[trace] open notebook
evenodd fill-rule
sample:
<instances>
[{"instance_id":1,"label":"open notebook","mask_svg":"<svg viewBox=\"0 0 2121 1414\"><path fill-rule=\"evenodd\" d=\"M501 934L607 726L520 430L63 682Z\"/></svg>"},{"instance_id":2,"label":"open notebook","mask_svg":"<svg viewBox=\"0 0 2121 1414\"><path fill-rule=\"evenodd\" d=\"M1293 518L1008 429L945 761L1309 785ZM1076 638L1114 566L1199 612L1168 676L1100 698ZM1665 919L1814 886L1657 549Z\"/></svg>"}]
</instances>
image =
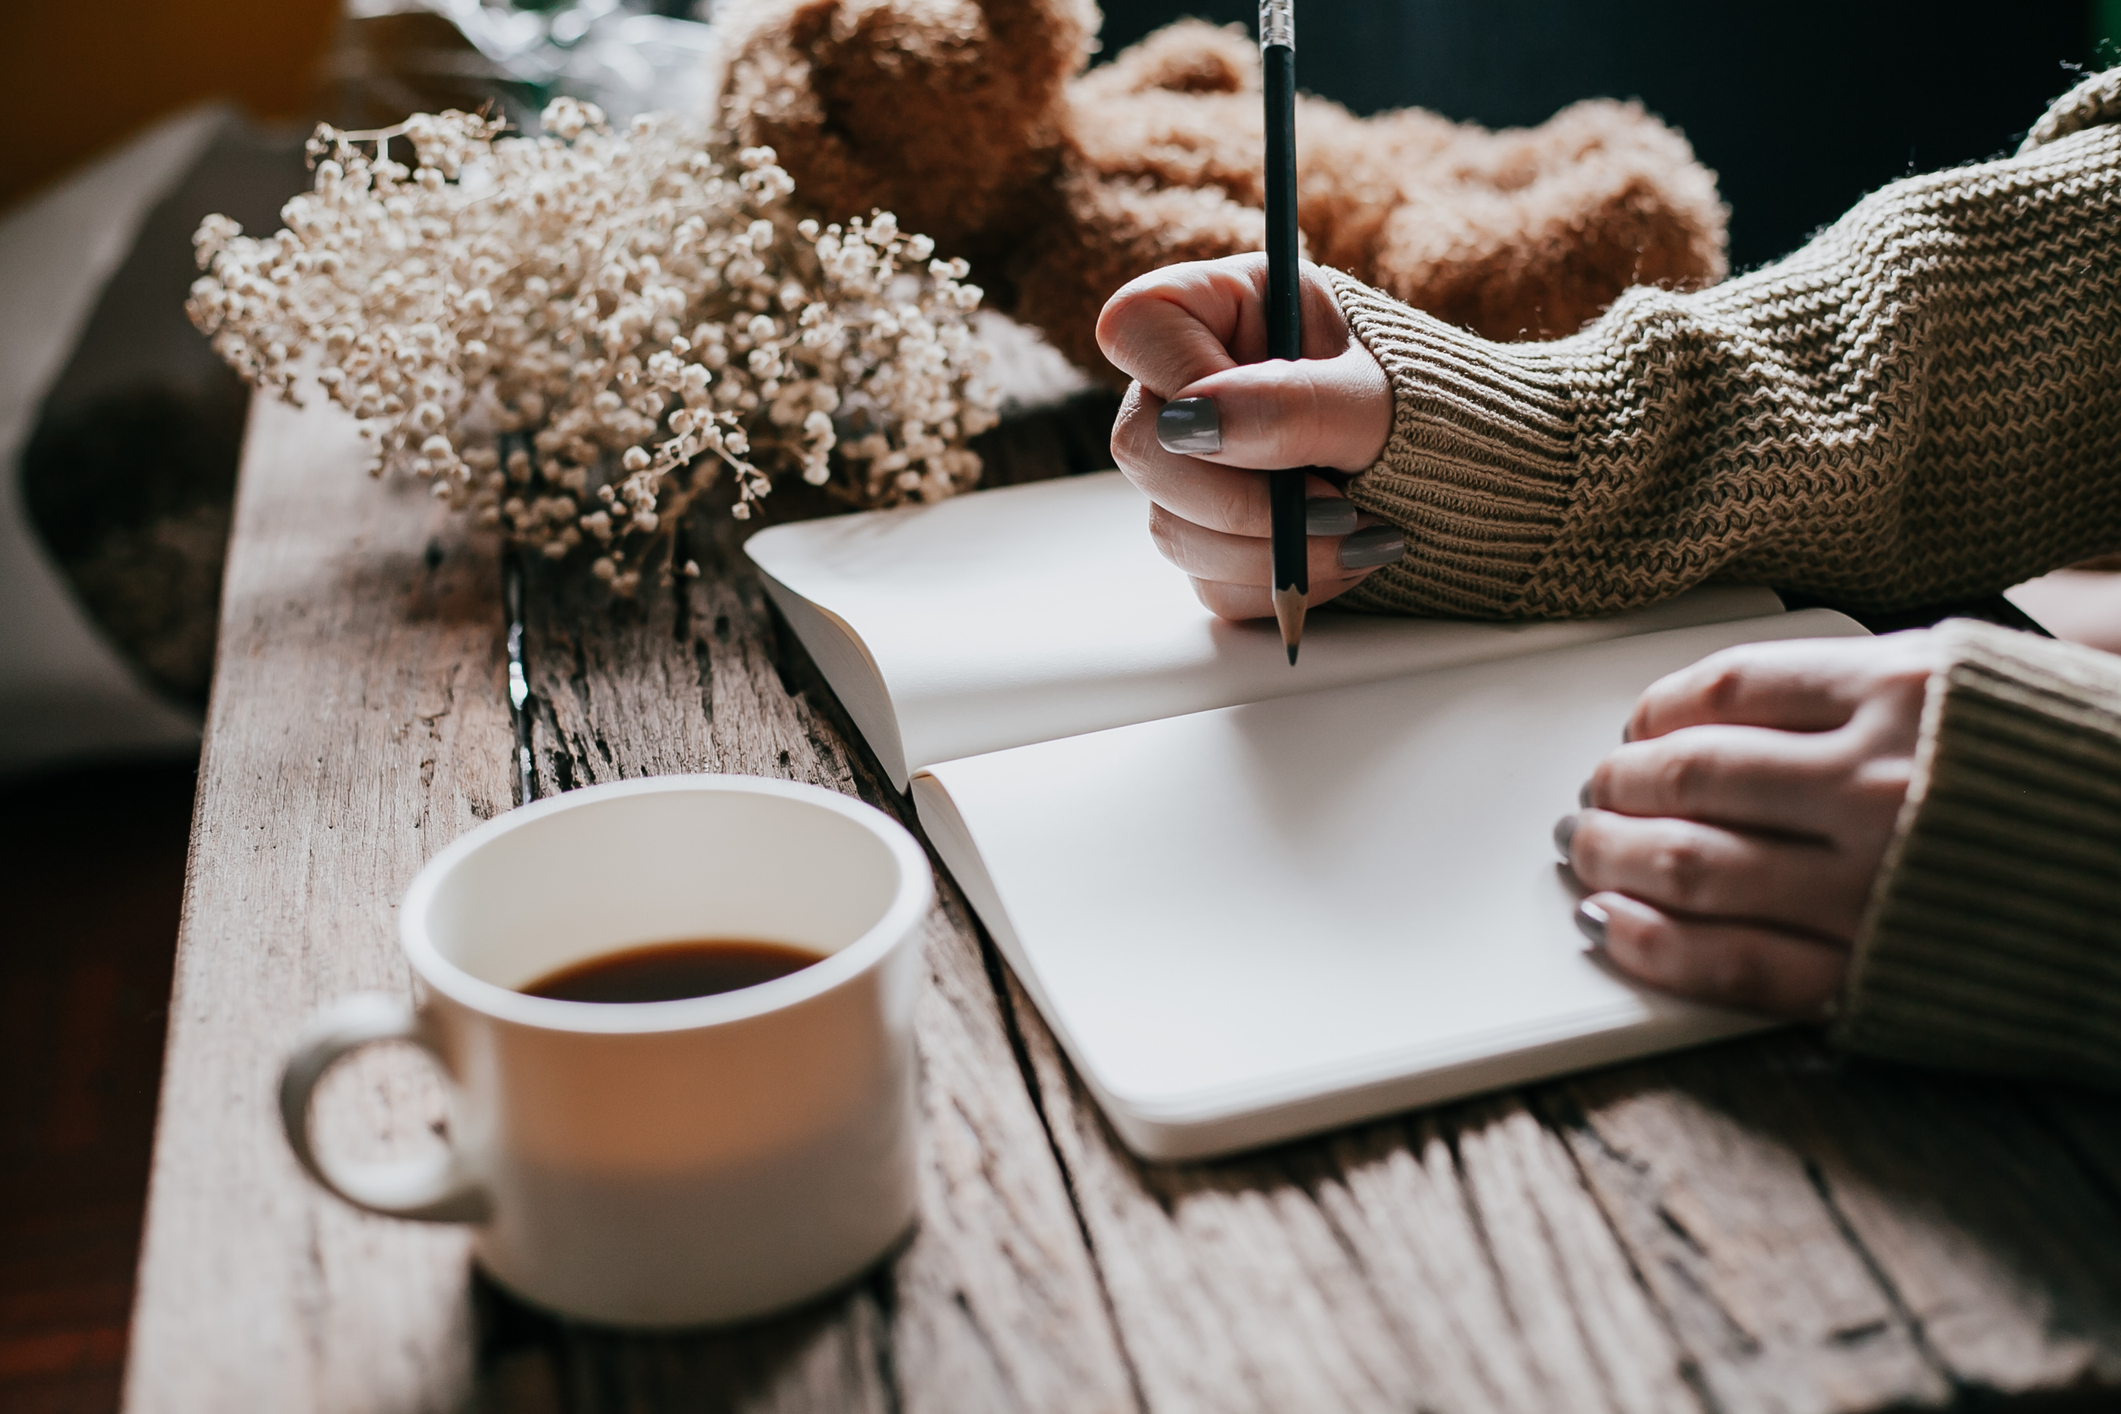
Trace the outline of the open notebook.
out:
<instances>
[{"instance_id":1,"label":"open notebook","mask_svg":"<svg viewBox=\"0 0 2121 1414\"><path fill-rule=\"evenodd\" d=\"M1272 627L1214 621L1147 540L1145 501L1117 473L967 495L941 505L772 528L748 542L768 589L895 780L908 785L933 842L1126 1143L1149 1158L1197 1157L1256 1145L1408 1107L1742 1032L1759 1022L1641 991L1585 958L1547 836L1649 682L1725 645L1768 638L1862 634L1853 620L1821 610L1786 615L1767 590L1705 590L1643 614L1589 623L1494 626L1314 612L1293 671Z\"/></svg>"}]
</instances>

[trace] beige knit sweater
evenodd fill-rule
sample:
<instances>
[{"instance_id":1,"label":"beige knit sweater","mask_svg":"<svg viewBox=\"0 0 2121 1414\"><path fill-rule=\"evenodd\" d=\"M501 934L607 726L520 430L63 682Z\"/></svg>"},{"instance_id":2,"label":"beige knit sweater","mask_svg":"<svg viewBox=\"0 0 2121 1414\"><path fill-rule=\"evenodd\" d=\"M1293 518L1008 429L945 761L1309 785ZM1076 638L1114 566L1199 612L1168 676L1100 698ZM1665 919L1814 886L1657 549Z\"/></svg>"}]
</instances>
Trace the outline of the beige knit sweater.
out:
<instances>
[{"instance_id":1,"label":"beige knit sweater","mask_svg":"<svg viewBox=\"0 0 2121 1414\"><path fill-rule=\"evenodd\" d=\"M1788 260L1695 294L1633 289L1579 335L1545 344L1491 344L1416 312L1342 275L1330 277L1351 325L1388 371L1396 397L1391 437L1380 460L1349 483L1351 498L1408 531L1409 554L1345 596L1354 608L1494 617L1591 616L1641 606L1707 580L1765 582L1856 608L1887 609L1976 597L2121 544L2121 68L2089 79L2057 103L2014 157L1899 182L1873 195ZM1838 1035L1852 1048L1942 1064L2121 1081L2121 658L1970 624L1943 629L1951 660L1931 684L1917 776L1862 936Z\"/></svg>"}]
</instances>

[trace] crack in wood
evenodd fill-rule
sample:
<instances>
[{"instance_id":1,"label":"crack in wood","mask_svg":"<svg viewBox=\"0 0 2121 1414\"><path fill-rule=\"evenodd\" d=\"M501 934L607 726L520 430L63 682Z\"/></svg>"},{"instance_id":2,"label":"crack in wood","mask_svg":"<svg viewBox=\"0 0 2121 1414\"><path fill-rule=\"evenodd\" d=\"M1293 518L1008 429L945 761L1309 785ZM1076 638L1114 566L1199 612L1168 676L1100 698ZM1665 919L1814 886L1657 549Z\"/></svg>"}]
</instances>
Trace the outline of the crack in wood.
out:
<instances>
[{"instance_id":1,"label":"crack in wood","mask_svg":"<svg viewBox=\"0 0 2121 1414\"><path fill-rule=\"evenodd\" d=\"M1628 1405L1624 1387L1627 1372L1614 1369L1609 1359L1607 1346L1591 1323L1589 1303L1575 1299L1564 1305L1584 1353L1603 1379L1610 1406L1618 1411ZM1633 1282L1641 1292L1674 1349L1683 1348L1668 1314L1658 1309L1634 1260L1606 1218L1586 1177L1570 1155L1568 1171L1585 1200L1604 1222ZM1551 1209L1542 1203L1533 1210L1548 1251L1559 1257L1566 1247L1562 1234L1556 1230ZM1551 1137L1553 1147L1568 1155L1567 1144L1543 1122L1529 1097L1524 1097L1524 1108L1542 1138Z\"/></svg>"},{"instance_id":2,"label":"crack in wood","mask_svg":"<svg viewBox=\"0 0 2121 1414\"><path fill-rule=\"evenodd\" d=\"M671 632L672 641L681 645L691 638L693 615L690 577L683 572L683 566L694 559L690 549L691 531L688 521L680 520L673 532L664 586L670 592L673 609Z\"/></svg>"},{"instance_id":3,"label":"crack in wood","mask_svg":"<svg viewBox=\"0 0 2121 1414\"><path fill-rule=\"evenodd\" d=\"M1734 1303L1751 1289L1731 1269L1732 1261L1754 1261L1745 1226L1723 1234L1701 1233L1695 1199L1682 1204L1687 1189L1670 1186L1676 1177L1601 1128L1573 1091L1595 1081L1568 1081L1540 1093L1540 1116L1560 1137L1647 1301L1682 1351L1682 1379L1708 1409L1751 1408L1765 1396L1768 1408L1857 1408L1860 1395L1832 1373L1807 1392L1801 1374L1809 1348L1790 1340L1793 1330L1762 1331ZM1759 1055L1751 1074L1817 1078L1825 1068L1781 1047ZM1820 1330L1817 1348L1852 1349ZM1833 1230L1834 1243L1855 1261L1844 1232ZM1751 1313L1775 1326L1772 1296L1767 1307ZM1649 1230L1672 1241L1660 1254ZM1818 1203L1816 1191L1799 1176L1806 1197ZM1718 1379L1729 1384L1729 1400L1718 1392ZM1731 1219L1753 1222L1742 1208ZM1900 1385L1899 1394L1910 1398L1918 1392ZM1887 1364L1897 1358L1881 1352Z\"/></svg>"},{"instance_id":4,"label":"crack in wood","mask_svg":"<svg viewBox=\"0 0 2121 1414\"><path fill-rule=\"evenodd\" d=\"M711 730L715 719L713 696L713 666L709 646L704 638L696 636L690 641L699 697L704 720Z\"/></svg>"},{"instance_id":5,"label":"crack in wood","mask_svg":"<svg viewBox=\"0 0 2121 1414\"><path fill-rule=\"evenodd\" d=\"M1883 1319L1877 1319L1851 1326L1837 1328L1829 1333L1829 1339L1836 1344L1846 1346L1856 1346L1866 1344L1889 1333L1891 1324Z\"/></svg>"},{"instance_id":6,"label":"crack in wood","mask_svg":"<svg viewBox=\"0 0 2121 1414\"><path fill-rule=\"evenodd\" d=\"M1817 1160L1807 1155L1803 1160L1803 1171L1830 1219L1876 1283L1917 1354L1950 1389L1956 1402L1966 1399L1971 1388L1932 1345L1923 1319L1913 1310L1889 1272L1868 1245L1844 1209L1824 1169Z\"/></svg>"},{"instance_id":7,"label":"crack in wood","mask_svg":"<svg viewBox=\"0 0 2121 1414\"><path fill-rule=\"evenodd\" d=\"M1747 1328L1689 1264L1667 1258L1662 1266L1673 1280L1687 1289L1702 1307L1713 1313L1724 1329L1730 1350L1743 1357L1758 1357L1766 1348L1758 1335ZM1652 1296L1653 1306L1677 1337L1677 1327L1671 1313Z\"/></svg>"},{"instance_id":8,"label":"crack in wood","mask_svg":"<svg viewBox=\"0 0 2121 1414\"><path fill-rule=\"evenodd\" d=\"M878 1266L863 1284L864 1295L874 1310L879 1327L874 1340L869 1343L878 1379L878 1386L885 1402L886 1414L902 1414L905 1402L896 1363L892 1333L896 1315L896 1293L886 1266ZM993 1352L985 1334L974 1323L974 1333L993 1359Z\"/></svg>"},{"instance_id":9,"label":"crack in wood","mask_svg":"<svg viewBox=\"0 0 2121 1414\"><path fill-rule=\"evenodd\" d=\"M503 553L503 608L506 618L504 639L507 668L506 692L512 736L514 803L522 806L538 798L533 697L529 688L529 669L526 657L525 599L524 572L520 558L514 552Z\"/></svg>"},{"instance_id":10,"label":"crack in wood","mask_svg":"<svg viewBox=\"0 0 2121 1414\"><path fill-rule=\"evenodd\" d=\"M1507 1271L1499 1259L1475 1185L1468 1173L1461 1147L1461 1132L1458 1127L1438 1121L1436 1131L1450 1159L1459 1203L1498 1296L1498 1301L1504 1313L1521 1334L1524 1329L1523 1317L1513 1308Z\"/></svg>"},{"instance_id":11,"label":"crack in wood","mask_svg":"<svg viewBox=\"0 0 2121 1414\"><path fill-rule=\"evenodd\" d=\"M570 753L576 769L575 773L579 778L579 785L597 784L598 777L590 757L590 750L579 731L568 733L568 738L572 745ZM615 771L614 778L623 778L623 771Z\"/></svg>"},{"instance_id":12,"label":"crack in wood","mask_svg":"<svg viewBox=\"0 0 2121 1414\"><path fill-rule=\"evenodd\" d=\"M1654 1205L1654 1213L1667 1231L1698 1257L1706 1260L1709 1256L1708 1250L1687 1226L1673 1213L1668 1205L1660 1202Z\"/></svg>"}]
</instances>

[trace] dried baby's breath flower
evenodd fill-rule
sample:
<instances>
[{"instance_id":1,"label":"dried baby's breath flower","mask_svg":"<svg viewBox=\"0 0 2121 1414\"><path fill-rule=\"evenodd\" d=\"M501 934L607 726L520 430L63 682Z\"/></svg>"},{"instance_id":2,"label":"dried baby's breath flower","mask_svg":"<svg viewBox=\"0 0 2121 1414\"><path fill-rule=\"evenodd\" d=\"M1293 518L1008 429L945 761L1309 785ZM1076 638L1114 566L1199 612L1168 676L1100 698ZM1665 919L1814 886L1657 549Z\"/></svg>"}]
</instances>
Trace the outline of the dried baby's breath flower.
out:
<instances>
[{"instance_id":1,"label":"dried baby's breath flower","mask_svg":"<svg viewBox=\"0 0 2121 1414\"><path fill-rule=\"evenodd\" d=\"M980 376L987 355L967 323L981 296L961 261L936 259L929 238L901 232L890 213L824 227L791 211L792 181L767 147L731 152L700 122L652 114L615 133L594 106L562 98L547 108L540 138L503 137L501 123L459 112L419 115L376 133L320 129L309 144L316 184L283 208L284 230L252 239L224 216L208 216L194 237L202 269L187 309L221 355L250 381L293 402L306 375L361 421L377 450L372 472L404 471L432 481L437 496L554 559L587 545L595 575L630 594L646 552L724 472L734 477L733 515L747 519L778 475L797 475L864 507L943 498L974 484L981 464L964 442L994 423L996 398Z\"/></svg>"}]
</instances>

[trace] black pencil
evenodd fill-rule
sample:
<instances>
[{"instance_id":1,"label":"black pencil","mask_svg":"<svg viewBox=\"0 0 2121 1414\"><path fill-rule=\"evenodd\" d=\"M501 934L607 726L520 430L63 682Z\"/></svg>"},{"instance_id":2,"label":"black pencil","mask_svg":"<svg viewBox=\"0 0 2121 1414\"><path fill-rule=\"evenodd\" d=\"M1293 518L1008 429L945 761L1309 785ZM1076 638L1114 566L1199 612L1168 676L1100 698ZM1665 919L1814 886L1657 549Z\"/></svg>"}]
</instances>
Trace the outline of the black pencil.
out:
<instances>
[{"instance_id":1,"label":"black pencil","mask_svg":"<svg viewBox=\"0 0 2121 1414\"><path fill-rule=\"evenodd\" d=\"M1267 330L1269 359L1295 360L1302 356L1294 103L1293 0L1260 0L1259 23L1265 102L1266 243L1268 260ZM1296 663L1307 605L1308 569L1303 468L1269 471L1272 602L1291 666Z\"/></svg>"}]
</instances>

